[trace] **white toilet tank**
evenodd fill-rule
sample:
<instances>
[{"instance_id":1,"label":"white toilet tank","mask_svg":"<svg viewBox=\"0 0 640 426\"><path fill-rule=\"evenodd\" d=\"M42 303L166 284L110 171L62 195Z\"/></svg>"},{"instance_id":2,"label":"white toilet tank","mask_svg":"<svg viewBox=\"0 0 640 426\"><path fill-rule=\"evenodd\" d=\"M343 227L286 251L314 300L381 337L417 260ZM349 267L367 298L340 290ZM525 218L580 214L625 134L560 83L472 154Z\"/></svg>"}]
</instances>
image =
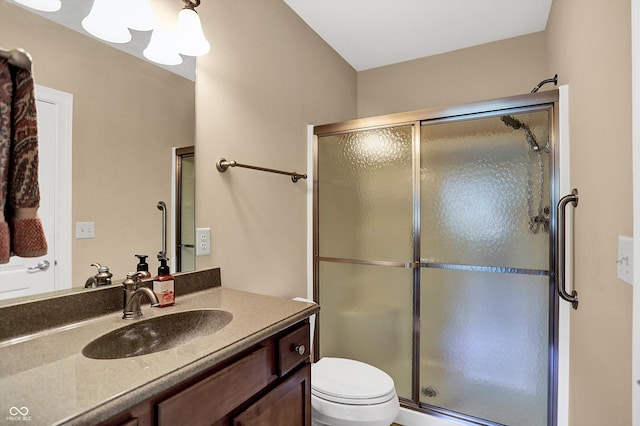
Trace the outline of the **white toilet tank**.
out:
<instances>
[{"instance_id":1,"label":"white toilet tank","mask_svg":"<svg viewBox=\"0 0 640 426\"><path fill-rule=\"evenodd\" d=\"M341 327L339 336L341 351L340 355L346 358L357 359L378 365L394 361L397 356L400 345L399 333L401 312L396 306L378 305L376 306L356 306L345 309L339 313ZM369 348L375 348L374 352L367 350ZM379 344L384 341L384 345Z\"/></svg>"}]
</instances>

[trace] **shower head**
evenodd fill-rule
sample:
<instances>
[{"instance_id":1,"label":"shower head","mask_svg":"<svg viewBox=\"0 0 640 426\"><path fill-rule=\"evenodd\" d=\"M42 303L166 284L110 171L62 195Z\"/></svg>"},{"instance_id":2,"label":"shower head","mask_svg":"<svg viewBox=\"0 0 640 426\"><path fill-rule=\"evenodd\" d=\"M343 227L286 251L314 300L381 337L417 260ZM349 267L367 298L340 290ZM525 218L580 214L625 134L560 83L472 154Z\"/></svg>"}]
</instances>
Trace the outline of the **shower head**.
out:
<instances>
[{"instance_id":1,"label":"shower head","mask_svg":"<svg viewBox=\"0 0 640 426\"><path fill-rule=\"evenodd\" d=\"M508 115L503 115L505 116L500 117L504 124L517 130L521 128L522 128L523 124L522 122L512 116Z\"/></svg>"},{"instance_id":2,"label":"shower head","mask_svg":"<svg viewBox=\"0 0 640 426\"><path fill-rule=\"evenodd\" d=\"M533 151L540 151L540 147L537 142L535 136L528 126L519 120L509 115L505 115L500 117L504 124L516 130L522 129L525 133L526 138L528 143L531 147Z\"/></svg>"}]
</instances>

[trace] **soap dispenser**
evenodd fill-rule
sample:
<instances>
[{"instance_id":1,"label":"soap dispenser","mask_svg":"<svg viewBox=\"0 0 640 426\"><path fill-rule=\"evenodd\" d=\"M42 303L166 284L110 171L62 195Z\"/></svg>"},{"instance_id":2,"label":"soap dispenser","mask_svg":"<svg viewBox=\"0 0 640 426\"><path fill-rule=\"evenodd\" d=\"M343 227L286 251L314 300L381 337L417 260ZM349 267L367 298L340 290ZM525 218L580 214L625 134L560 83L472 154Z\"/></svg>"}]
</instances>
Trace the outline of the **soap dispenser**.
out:
<instances>
[{"instance_id":1,"label":"soap dispenser","mask_svg":"<svg viewBox=\"0 0 640 426\"><path fill-rule=\"evenodd\" d=\"M153 290L156 294L160 302L160 307L172 306L175 302L174 287L175 279L170 273L170 269L167 264L168 258L162 257L158 257L161 264L158 270L158 275L153 280Z\"/></svg>"},{"instance_id":2,"label":"soap dispenser","mask_svg":"<svg viewBox=\"0 0 640 426\"><path fill-rule=\"evenodd\" d=\"M151 278L151 275L149 271L149 265L146 263L147 255L136 255L134 256L138 258L139 262L137 265L136 270L138 272L142 272L139 275L141 279Z\"/></svg>"}]
</instances>

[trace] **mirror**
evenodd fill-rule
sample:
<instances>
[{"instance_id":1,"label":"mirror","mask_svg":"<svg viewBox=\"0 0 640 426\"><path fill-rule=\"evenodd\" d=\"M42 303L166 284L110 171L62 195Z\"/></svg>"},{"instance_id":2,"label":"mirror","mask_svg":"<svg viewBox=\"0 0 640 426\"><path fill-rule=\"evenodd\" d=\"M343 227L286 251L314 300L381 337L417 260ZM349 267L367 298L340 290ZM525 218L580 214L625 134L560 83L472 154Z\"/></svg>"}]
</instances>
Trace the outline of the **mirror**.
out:
<instances>
[{"instance_id":1,"label":"mirror","mask_svg":"<svg viewBox=\"0 0 640 426\"><path fill-rule=\"evenodd\" d=\"M84 287L86 279L97 272L91 262L108 266L113 274L113 280L122 279L128 271L135 270L137 260L133 255L146 253L152 275L158 268L156 256L162 245L162 216L156 205L160 200L166 203L169 224L171 219L172 175L172 151L174 147L192 146L194 142L195 88L194 81L123 52L86 35L72 30L8 2L0 2L0 14L3 22L0 28L0 39L4 48L21 47L32 55L35 84L73 94L72 199L71 216L72 246L72 287ZM95 239L76 239L76 222L95 222ZM169 247L171 240L169 225L167 238Z\"/></svg>"}]
</instances>

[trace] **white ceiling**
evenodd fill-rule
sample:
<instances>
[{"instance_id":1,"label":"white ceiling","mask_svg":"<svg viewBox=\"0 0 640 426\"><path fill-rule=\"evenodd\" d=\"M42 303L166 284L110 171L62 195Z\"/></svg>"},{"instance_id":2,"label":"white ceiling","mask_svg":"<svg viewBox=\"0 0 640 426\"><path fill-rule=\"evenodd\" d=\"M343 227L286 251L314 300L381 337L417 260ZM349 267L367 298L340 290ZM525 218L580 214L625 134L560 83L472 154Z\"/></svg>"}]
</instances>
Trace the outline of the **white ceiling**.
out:
<instances>
[{"instance_id":1,"label":"white ceiling","mask_svg":"<svg viewBox=\"0 0 640 426\"><path fill-rule=\"evenodd\" d=\"M369 69L527 34L545 30L552 0L284 0L305 22L357 71Z\"/></svg>"},{"instance_id":2,"label":"white ceiling","mask_svg":"<svg viewBox=\"0 0 640 426\"><path fill-rule=\"evenodd\" d=\"M552 0L283 0L321 37L357 71L369 69L545 30ZM87 15L92 2L85 0L62 0L62 9L56 13L34 12L89 36L80 25L82 18ZM149 41L149 33L132 31L133 41L124 45L108 44L144 59L142 51ZM166 15L176 16L181 6L177 0L152 0L156 13L161 12ZM176 67L161 66L187 78L195 79L195 58L184 57L184 63Z\"/></svg>"}]
</instances>

